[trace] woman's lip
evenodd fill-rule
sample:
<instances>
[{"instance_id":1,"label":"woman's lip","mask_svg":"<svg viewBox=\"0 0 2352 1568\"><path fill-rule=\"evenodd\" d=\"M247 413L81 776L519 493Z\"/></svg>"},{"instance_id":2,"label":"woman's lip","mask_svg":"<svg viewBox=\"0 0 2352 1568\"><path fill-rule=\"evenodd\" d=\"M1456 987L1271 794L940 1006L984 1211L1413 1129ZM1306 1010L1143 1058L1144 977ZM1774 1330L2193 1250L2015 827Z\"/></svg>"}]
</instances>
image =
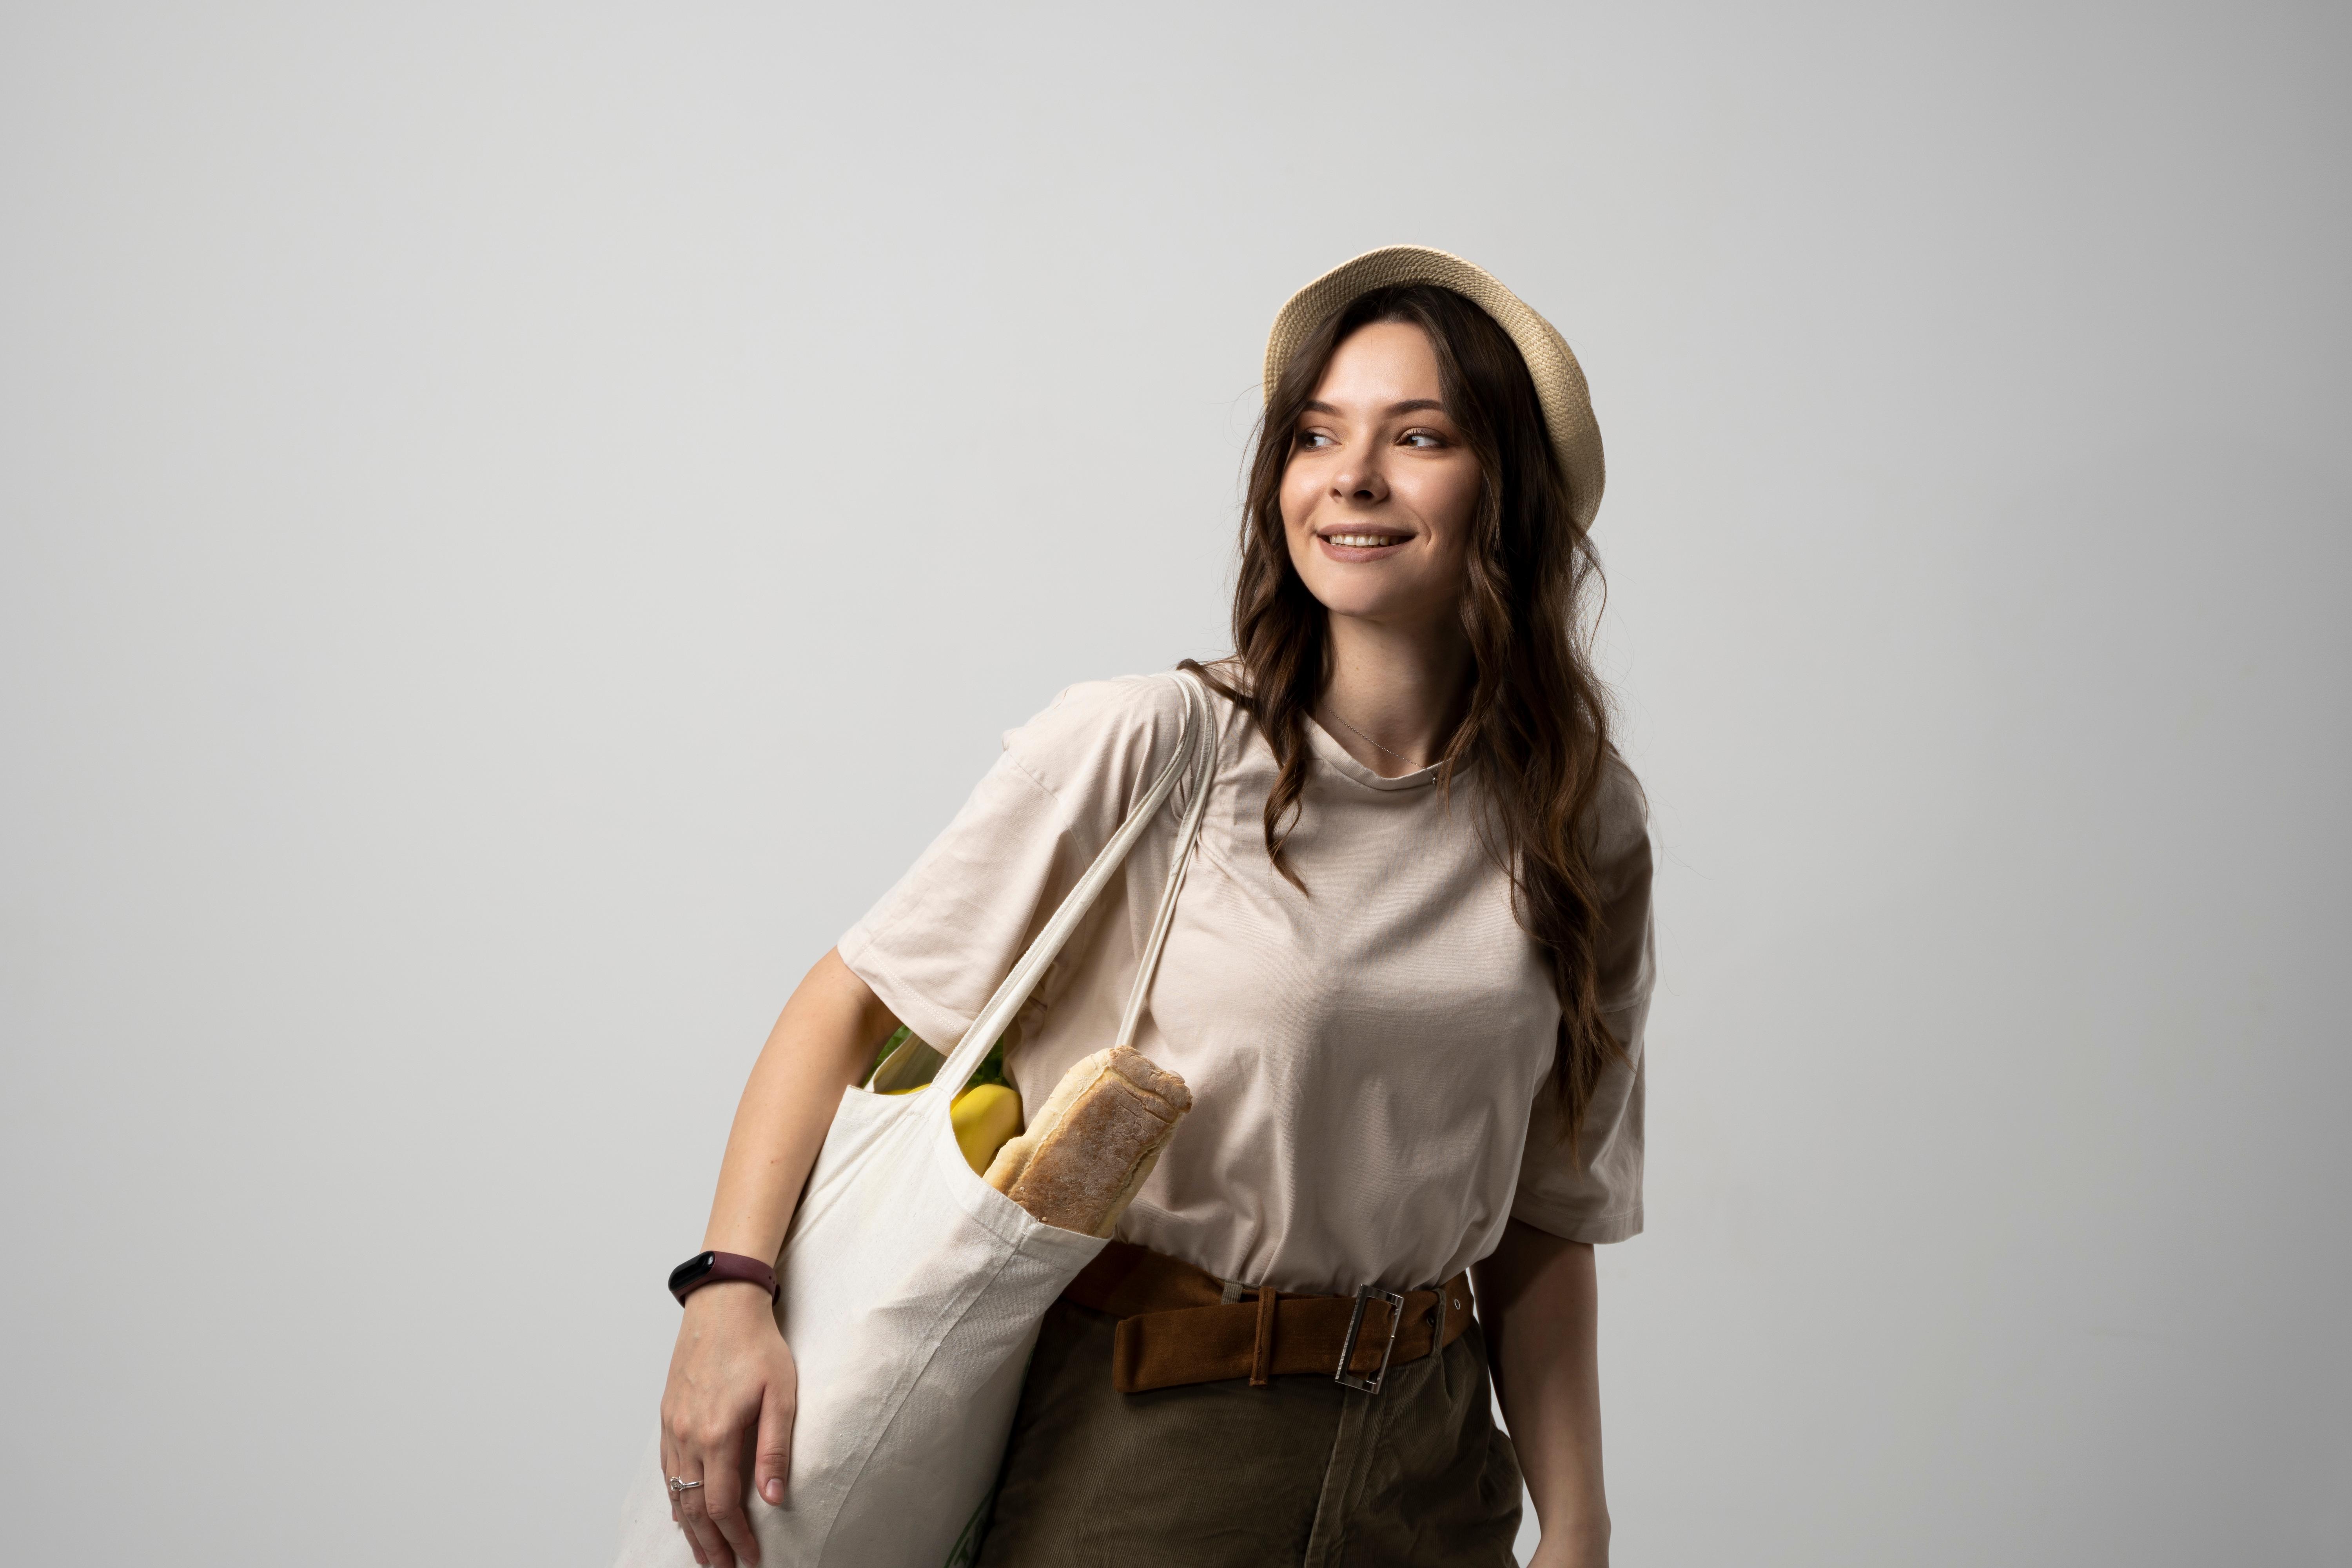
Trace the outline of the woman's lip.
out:
<instances>
[{"instance_id":1,"label":"woman's lip","mask_svg":"<svg viewBox=\"0 0 2352 1568\"><path fill-rule=\"evenodd\" d=\"M1410 540L1412 535L1381 535L1376 531L1357 531L1342 530L1337 531L1359 538L1382 536L1389 542L1379 545L1340 544L1328 534L1318 532L1316 537L1325 552L1333 559L1349 562L1364 562L1382 559Z\"/></svg>"}]
</instances>

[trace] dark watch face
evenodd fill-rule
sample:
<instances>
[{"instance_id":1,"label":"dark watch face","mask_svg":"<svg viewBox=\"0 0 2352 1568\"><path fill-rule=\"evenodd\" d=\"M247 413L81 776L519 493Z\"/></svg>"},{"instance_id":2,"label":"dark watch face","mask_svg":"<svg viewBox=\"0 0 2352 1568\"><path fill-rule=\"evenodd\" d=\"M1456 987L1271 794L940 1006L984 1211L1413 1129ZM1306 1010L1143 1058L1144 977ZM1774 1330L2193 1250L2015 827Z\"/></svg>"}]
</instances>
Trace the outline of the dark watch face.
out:
<instances>
[{"instance_id":1,"label":"dark watch face","mask_svg":"<svg viewBox=\"0 0 2352 1568\"><path fill-rule=\"evenodd\" d=\"M716 1264L716 1252L705 1251L677 1266L669 1275L667 1283L670 1292L675 1295L709 1273Z\"/></svg>"}]
</instances>

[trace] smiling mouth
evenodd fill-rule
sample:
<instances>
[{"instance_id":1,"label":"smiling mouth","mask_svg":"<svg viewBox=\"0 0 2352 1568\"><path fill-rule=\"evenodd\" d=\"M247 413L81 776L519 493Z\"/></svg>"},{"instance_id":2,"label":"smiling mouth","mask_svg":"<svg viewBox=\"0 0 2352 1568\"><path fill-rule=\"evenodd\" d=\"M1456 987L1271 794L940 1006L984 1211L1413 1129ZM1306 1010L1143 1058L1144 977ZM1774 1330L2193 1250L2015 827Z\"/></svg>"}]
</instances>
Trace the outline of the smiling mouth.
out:
<instances>
[{"instance_id":1,"label":"smiling mouth","mask_svg":"<svg viewBox=\"0 0 2352 1568\"><path fill-rule=\"evenodd\" d=\"M1412 536L1407 534L1353 529L1326 531L1317 536L1327 543L1342 549L1378 549L1402 543Z\"/></svg>"}]
</instances>

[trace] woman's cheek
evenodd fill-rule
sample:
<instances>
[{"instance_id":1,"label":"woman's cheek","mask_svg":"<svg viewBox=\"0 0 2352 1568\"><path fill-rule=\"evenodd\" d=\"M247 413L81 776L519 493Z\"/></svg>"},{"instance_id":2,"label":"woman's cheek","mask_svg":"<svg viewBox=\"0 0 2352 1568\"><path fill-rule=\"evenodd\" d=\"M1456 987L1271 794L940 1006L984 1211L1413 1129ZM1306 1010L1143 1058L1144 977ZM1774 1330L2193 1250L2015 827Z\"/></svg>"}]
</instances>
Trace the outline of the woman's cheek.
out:
<instances>
[{"instance_id":1,"label":"woman's cheek","mask_svg":"<svg viewBox=\"0 0 2352 1568\"><path fill-rule=\"evenodd\" d=\"M1312 486L1302 483L1295 471L1286 474L1277 497L1286 533L1296 540L1305 532L1303 524L1311 513L1314 491Z\"/></svg>"}]
</instances>

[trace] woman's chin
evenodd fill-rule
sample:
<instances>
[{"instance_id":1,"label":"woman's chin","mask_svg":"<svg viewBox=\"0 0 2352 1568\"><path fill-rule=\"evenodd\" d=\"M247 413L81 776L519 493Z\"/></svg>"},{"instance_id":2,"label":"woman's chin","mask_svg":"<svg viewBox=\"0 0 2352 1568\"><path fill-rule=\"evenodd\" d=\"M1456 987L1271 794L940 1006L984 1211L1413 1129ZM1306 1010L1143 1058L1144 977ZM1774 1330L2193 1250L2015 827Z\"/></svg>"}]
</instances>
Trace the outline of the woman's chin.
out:
<instances>
[{"instance_id":1,"label":"woman's chin","mask_svg":"<svg viewBox=\"0 0 2352 1568\"><path fill-rule=\"evenodd\" d=\"M1389 623L1427 619L1433 611L1442 617L1451 615L1458 591L1416 592L1420 584L1396 580L1397 574L1360 569L1333 571L1328 570L1301 574L1310 593L1330 615L1368 622Z\"/></svg>"}]
</instances>

